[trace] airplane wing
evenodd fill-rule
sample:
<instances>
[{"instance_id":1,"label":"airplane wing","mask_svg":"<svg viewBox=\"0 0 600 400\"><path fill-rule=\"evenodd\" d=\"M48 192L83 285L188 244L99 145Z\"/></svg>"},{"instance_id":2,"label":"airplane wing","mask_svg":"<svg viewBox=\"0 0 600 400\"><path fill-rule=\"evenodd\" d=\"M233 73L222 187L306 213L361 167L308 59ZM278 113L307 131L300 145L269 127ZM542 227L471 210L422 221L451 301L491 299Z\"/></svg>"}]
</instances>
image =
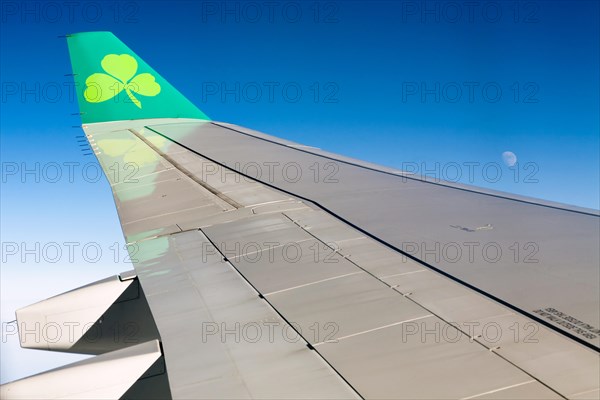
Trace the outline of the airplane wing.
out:
<instances>
[{"instance_id":1,"label":"airplane wing","mask_svg":"<svg viewBox=\"0 0 600 400\"><path fill-rule=\"evenodd\" d=\"M600 223L599 212L444 182L343 157L207 117L110 32L88 32L67 36L85 135L110 182L123 231L135 269L16 311L22 347L97 355L88 360L2 386L2 398L330 398L591 399L600 397ZM74 335L36 336L34 326L64 328L73 326Z\"/></svg>"}]
</instances>

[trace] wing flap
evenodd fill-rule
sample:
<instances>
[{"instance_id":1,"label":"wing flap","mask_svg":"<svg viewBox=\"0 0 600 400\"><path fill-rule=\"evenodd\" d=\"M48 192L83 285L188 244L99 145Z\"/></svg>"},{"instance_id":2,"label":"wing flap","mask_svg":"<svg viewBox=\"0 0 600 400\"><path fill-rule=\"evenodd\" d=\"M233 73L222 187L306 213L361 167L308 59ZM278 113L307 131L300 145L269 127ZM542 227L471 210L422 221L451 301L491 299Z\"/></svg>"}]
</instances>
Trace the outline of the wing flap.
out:
<instances>
[{"instance_id":1,"label":"wing flap","mask_svg":"<svg viewBox=\"0 0 600 400\"><path fill-rule=\"evenodd\" d=\"M155 340L97 356L34 376L2 385L0 391L2 399L113 399L120 398L133 388L139 380L139 386L143 385L144 378L149 378L155 373L154 369L161 369L160 361L162 356L158 341ZM153 392L157 398L169 395L168 386L161 382L153 381L151 389L146 389L146 393Z\"/></svg>"},{"instance_id":2,"label":"wing flap","mask_svg":"<svg viewBox=\"0 0 600 400\"><path fill-rule=\"evenodd\" d=\"M161 335L173 398L356 398L356 394L324 361L308 348L292 327L274 311L222 256L202 233L196 230L143 241L139 243L140 258L136 266Z\"/></svg>"}]
</instances>

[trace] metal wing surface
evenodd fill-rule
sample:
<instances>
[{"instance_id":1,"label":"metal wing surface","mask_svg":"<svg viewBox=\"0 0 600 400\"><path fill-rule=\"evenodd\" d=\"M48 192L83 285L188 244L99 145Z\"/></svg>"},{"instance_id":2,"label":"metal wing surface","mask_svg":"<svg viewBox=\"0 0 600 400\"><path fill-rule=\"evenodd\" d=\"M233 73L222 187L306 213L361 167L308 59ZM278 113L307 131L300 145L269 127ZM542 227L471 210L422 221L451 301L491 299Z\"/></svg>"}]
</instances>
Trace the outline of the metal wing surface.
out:
<instances>
[{"instance_id":1,"label":"metal wing surface","mask_svg":"<svg viewBox=\"0 0 600 400\"><path fill-rule=\"evenodd\" d=\"M141 108L134 102L95 103L83 94L79 97L85 134L109 180L135 270L18 310L19 324L84 321L107 327L131 323L138 328L126 341L109 341L104 330L92 344L86 332L73 340L56 343L34 341L21 332L22 346L95 354L96 368L128 369L107 397L237 398L459 398L463 399L528 398L599 398L600 221L598 212L444 182L343 157L236 126L209 120L202 112L191 110L152 69L146 69L173 100L163 107L153 108L163 92L151 97L137 96ZM111 34L74 34L68 39L75 73L89 89L93 83L86 65L105 65L108 57L126 71L129 53L141 70L148 66ZM63 372L41 379L29 378L2 386L3 397L31 397L51 386L65 398ZM65 376L77 373L84 387L89 377L75 364ZM130 89L139 94L125 79L121 97ZM110 363L121 358L138 362ZM121 117L126 106L131 118ZM108 387L115 377L102 381Z\"/></svg>"}]
</instances>

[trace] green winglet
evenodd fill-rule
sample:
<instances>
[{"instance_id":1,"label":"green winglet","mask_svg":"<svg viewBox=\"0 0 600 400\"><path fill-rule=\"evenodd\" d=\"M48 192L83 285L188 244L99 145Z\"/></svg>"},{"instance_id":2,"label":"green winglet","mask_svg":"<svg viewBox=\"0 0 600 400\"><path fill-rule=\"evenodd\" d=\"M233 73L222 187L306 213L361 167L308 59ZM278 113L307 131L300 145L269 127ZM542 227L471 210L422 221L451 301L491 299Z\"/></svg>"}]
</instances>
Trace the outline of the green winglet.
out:
<instances>
[{"instance_id":1,"label":"green winglet","mask_svg":"<svg viewBox=\"0 0 600 400\"><path fill-rule=\"evenodd\" d=\"M82 122L87 123L152 118L191 118L210 120L209 118L132 51L111 32L86 32L68 35L67 40Z\"/></svg>"}]
</instances>

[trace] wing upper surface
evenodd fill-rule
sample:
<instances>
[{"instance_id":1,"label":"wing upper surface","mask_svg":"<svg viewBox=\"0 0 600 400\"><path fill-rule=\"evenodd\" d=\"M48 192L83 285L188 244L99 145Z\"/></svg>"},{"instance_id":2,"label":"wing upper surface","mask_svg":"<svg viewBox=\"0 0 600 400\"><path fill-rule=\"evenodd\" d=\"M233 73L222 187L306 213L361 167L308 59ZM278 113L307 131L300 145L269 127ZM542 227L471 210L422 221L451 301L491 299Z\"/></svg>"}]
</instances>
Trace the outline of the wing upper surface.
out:
<instances>
[{"instance_id":1,"label":"wing upper surface","mask_svg":"<svg viewBox=\"0 0 600 400\"><path fill-rule=\"evenodd\" d=\"M269 181L243 172L243 163L294 162L307 169L311 164L299 157L297 147L260 148L266 142L207 122L141 121L91 125L86 130L104 169L136 154L148 164L141 165L137 182L111 182L125 236L138 249L136 269L161 335L172 394L213 397L218 393L239 397L314 396L315 392L334 397L403 398L550 397L595 397L598 392L598 353L583 345L584 337L577 341L562 332L559 325L545 324L518 309L527 303L511 307L439 270L388 245L364 230L330 212L329 207L356 199L365 206L355 217L366 223L387 217L388 232L400 232L407 237L425 235L409 223L423 212L402 221L380 201L383 193L369 188L360 189L364 178L371 184L389 184L380 176L338 175L339 182L326 187L327 197L315 198L324 183L311 180ZM134 149L106 152L107 141L135 141ZM544 212L558 212L596 221L595 215L543 207ZM223 351L221 357L202 359L198 355L218 344ZM264 321L274 322L276 340L268 342ZM276 385L264 386L266 373L281 373ZM499 198L491 197L487 210L498 210ZM503 234L493 213L487 219L499 233ZM261 341L249 335L250 328L261 332ZM254 314L251 309L271 310L271 314ZM426 200L411 207L433 207ZM236 382L229 393L224 386L227 381ZM358 194L372 192L369 202ZM293 344L283 333L296 335ZM534 206L520 201L516 207ZM293 363L287 353L298 354ZM282 364L271 372L269 365ZM491 268L474 264L470 268ZM197 351L198 357L184 357ZM405 188L416 196L414 187ZM247 370L251 358L253 367Z\"/></svg>"},{"instance_id":2,"label":"wing upper surface","mask_svg":"<svg viewBox=\"0 0 600 400\"><path fill-rule=\"evenodd\" d=\"M512 198L434 183L370 168L281 144L252 135L252 131L227 128L211 123L152 127L166 138L241 172L245 169L252 175L254 165L262 166L258 180L296 196L312 201L368 235L426 263L441 272L535 318L539 317L575 339L584 341L598 349L600 318L600 251L598 245L600 238L600 219L595 212L537 203L532 199ZM331 168L335 173L334 179L288 176L296 171L309 175L316 168ZM268 176L266 165L288 166L288 170ZM561 322L562 317L577 325ZM549 310L556 310L548 319Z\"/></svg>"}]
</instances>

